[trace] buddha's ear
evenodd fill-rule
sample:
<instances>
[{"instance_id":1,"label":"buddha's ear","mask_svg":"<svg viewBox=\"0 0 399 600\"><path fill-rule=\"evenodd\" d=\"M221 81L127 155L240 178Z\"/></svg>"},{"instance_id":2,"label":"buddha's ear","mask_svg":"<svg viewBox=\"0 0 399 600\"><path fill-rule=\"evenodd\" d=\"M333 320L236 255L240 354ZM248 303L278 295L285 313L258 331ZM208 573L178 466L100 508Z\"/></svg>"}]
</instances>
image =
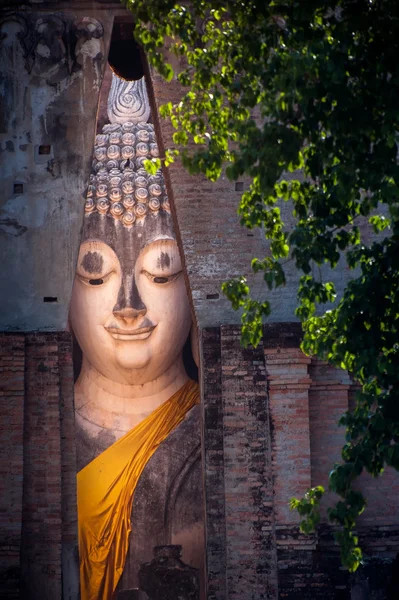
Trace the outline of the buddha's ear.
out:
<instances>
[{"instance_id":1,"label":"buddha's ear","mask_svg":"<svg viewBox=\"0 0 399 600\"><path fill-rule=\"evenodd\" d=\"M197 368L199 368L200 358L199 346L199 342L198 329L195 320L193 319L190 332L190 338L192 355Z\"/></svg>"}]
</instances>

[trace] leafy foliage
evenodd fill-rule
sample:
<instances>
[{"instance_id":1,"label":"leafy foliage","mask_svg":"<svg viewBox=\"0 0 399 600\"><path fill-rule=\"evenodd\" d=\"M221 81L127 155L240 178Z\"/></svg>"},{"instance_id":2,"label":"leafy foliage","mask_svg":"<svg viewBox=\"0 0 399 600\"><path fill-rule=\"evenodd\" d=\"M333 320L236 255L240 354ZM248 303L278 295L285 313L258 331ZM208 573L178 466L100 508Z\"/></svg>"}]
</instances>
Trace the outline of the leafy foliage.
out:
<instances>
[{"instance_id":1,"label":"leafy foliage","mask_svg":"<svg viewBox=\"0 0 399 600\"><path fill-rule=\"evenodd\" d=\"M270 256L252 261L253 272L262 272L270 290L285 284L284 263L293 259L300 274L297 315L304 325L303 350L349 371L361 386L355 410L340 420L346 428L346 443L342 452L342 464L336 465L330 475L329 487L341 497L329 513L330 521L339 527L337 535L344 564L354 571L362 558L355 532L356 519L366 506L364 497L352 489L352 482L365 470L378 477L387 465L399 470L399 229L397 135L399 128L399 3L395 0L231 0L192 0L188 3L168 0L126 0L136 19L136 37L141 41L151 64L169 81L174 72L165 59L164 45L185 64L177 77L185 90L181 102L174 106L170 103L162 107L162 115L170 119L175 129L174 142L180 149L183 163L191 173L203 173L214 182L224 169L232 181L246 174L251 180L250 189L243 194L239 207L241 222L249 228L260 227L270 242ZM235 308L243 308L243 342L257 344L260 338L262 318L270 313L269 301L259 302L251 299L247 281L242 277L224 284L223 289ZM311 489L303 499L291 501L302 517L302 530L308 533L318 522L318 508L323 488ZM353 275L341 298L337 298L333 283L314 276L312 266L327 264L333 267L349 268ZM290 229L282 222L279 205L291 200L295 225ZM284 173L300 170L305 176L289 181L284 180ZM376 235L371 239L360 224L364 219ZM175 160L177 149L170 150L166 162ZM322 310L325 303L332 303L332 308Z\"/></svg>"}]
</instances>

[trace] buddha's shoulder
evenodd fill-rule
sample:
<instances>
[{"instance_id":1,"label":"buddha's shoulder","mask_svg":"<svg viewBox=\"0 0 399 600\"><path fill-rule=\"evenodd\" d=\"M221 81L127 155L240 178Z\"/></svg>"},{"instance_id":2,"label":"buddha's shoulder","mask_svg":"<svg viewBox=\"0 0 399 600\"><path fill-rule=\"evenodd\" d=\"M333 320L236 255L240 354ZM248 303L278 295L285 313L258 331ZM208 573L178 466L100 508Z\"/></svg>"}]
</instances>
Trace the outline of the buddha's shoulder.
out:
<instances>
[{"instance_id":1,"label":"buddha's shoulder","mask_svg":"<svg viewBox=\"0 0 399 600\"><path fill-rule=\"evenodd\" d=\"M171 478L178 476L179 472L186 471L189 465L193 466L200 461L201 443L201 413L200 406L198 404L188 411L184 418L181 422L160 445L147 463L145 470L148 475L152 472L155 474L161 470Z\"/></svg>"},{"instance_id":2,"label":"buddha's shoulder","mask_svg":"<svg viewBox=\"0 0 399 600\"><path fill-rule=\"evenodd\" d=\"M184 516L184 522L197 522L201 517L197 504L201 504L202 493L201 462L201 432L200 428L201 416L200 406L195 406L186 415L182 421L158 447L145 466L139 480L135 491L133 512L139 520L155 522L159 522L160 531L167 526L165 519L170 520L175 512L182 512L178 507L185 506L184 512L191 513Z\"/></svg>"},{"instance_id":3,"label":"buddha's shoulder","mask_svg":"<svg viewBox=\"0 0 399 600\"><path fill-rule=\"evenodd\" d=\"M200 442L201 436L200 424L201 420L201 411L199 405L196 405L188 411L181 422L169 435L165 441L165 445L171 444L171 445L182 442L187 443L187 436L192 436L192 443L196 444Z\"/></svg>"},{"instance_id":4,"label":"buddha's shoulder","mask_svg":"<svg viewBox=\"0 0 399 600\"><path fill-rule=\"evenodd\" d=\"M92 430L89 435L86 428L82 425L82 421L75 412L75 441L76 449L77 471L79 471L101 454L115 442L116 438L113 432L105 428L98 427L94 432Z\"/></svg>"},{"instance_id":5,"label":"buddha's shoulder","mask_svg":"<svg viewBox=\"0 0 399 600\"><path fill-rule=\"evenodd\" d=\"M196 405L186 413L185 417L181 422L160 445L157 450L147 464L147 468L154 464L157 469L162 463L168 467L168 471L174 466L177 470L179 465L183 468L187 457L192 451L199 447L201 442L200 431L200 423L201 415L200 406ZM88 435L85 429L81 425L79 418L75 418L75 436L77 460L77 471L82 469L114 443L116 439L113 433L105 428L100 428L96 435Z\"/></svg>"}]
</instances>

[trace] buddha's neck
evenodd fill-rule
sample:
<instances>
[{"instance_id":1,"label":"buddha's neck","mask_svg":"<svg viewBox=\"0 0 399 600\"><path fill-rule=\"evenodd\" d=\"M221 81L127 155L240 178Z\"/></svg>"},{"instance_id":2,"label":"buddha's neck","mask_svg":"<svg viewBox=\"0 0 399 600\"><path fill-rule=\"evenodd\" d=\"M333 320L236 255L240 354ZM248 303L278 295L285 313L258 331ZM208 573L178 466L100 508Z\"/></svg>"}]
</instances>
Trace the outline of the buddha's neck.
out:
<instances>
[{"instance_id":1,"label":"buddha's neck","mask_svg":"<svg viewBox=\"0 0 399 600\"><path fill-rule=\"evenodd\" d=\"M75 403L76 419L80 427L91 437L96 437L103 429L108 430L116 440L137 425L181 388L188 379L181 356L172 366L157 379L141 385L128 385L115 382L108 379L102 375L84 358L80 375L75 385Z\"/></svg>"}]
</instances>

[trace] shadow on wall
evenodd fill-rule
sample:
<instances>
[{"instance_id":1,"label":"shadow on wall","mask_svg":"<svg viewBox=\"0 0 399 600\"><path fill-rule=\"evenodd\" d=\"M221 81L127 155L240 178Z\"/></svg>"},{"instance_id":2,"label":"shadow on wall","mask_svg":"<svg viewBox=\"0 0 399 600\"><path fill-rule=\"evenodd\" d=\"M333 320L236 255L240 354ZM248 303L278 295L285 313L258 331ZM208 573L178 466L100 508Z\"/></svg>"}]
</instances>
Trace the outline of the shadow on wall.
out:
<instances>
[{"instance_id":1,"label":"shadow on wall","mask_svg":"<svg viewBox=\"0 0 399 600\"><path fill-rule=\"evenodd\" d=\"M357 570L350 578L351 600L398 600L399 596L399 554L394 560L381 558L365 559L364 565Z\"/></svg>"}]
</instances>

